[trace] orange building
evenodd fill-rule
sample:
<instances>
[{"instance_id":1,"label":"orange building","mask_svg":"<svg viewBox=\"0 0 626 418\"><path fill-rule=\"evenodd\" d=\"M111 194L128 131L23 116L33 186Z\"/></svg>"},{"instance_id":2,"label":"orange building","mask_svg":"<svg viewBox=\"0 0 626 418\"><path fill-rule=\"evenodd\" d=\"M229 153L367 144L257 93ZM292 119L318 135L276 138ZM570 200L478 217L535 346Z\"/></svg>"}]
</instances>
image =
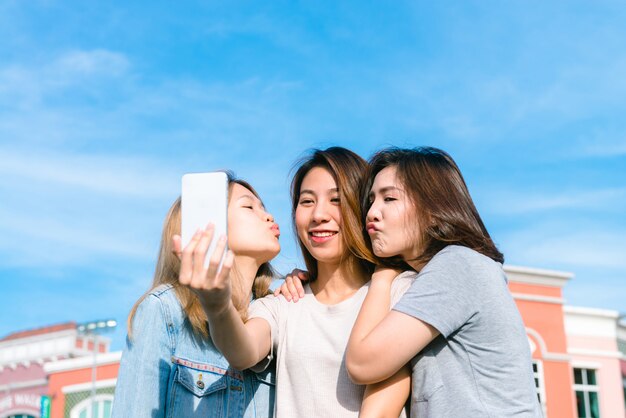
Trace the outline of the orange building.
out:
<instances>
[{"instance_id":1,"label":"orange building","mask_svg":"<svg viewBox=\"0 0 626 418\"><path fill-rule=\"evenodd\" d=\"M605 310L564 306L562 288L574 276L569 273L510 266L505 266L509 281L509 286L525 324L533 359L533 364L538 395L546 417L554 418L569 417L581 417L624 418L626 414L624 403L624 386L620 362L625 356L618 351L618 312Z\"/></svg>"},{"instance_id":2,"label":"orange building","mask_svg":"<svg viewBox=\"0 0 626 418\"><path fill-rule=\"evenodd\" d=\"M48 375L48 392L51 397L51 418L106 418L110 417L114 391L118 373L121 356L120 352L98 354L95 364L93 357L86 357L64 360L46 364L44 368ZM94 413L89 412L93 406ZM96 373L94 378L94 368Z\"/></svg>"},{"instance_id":3,"label":"orange building","mask_svg":"<svg viewBox=\"0 0 626 418\"><path fill-rule=\"evenodd\" d=\"M545 416L552 417L576 417L576 409L572 392L573 382L569 356L567 352L567 340L565 332L562 288L574 276L568 273L511 266L506 266L505 270L509 279L509 287L520 311L527 331L532 354L536 385Z\"/></svg>"}]
</instances>

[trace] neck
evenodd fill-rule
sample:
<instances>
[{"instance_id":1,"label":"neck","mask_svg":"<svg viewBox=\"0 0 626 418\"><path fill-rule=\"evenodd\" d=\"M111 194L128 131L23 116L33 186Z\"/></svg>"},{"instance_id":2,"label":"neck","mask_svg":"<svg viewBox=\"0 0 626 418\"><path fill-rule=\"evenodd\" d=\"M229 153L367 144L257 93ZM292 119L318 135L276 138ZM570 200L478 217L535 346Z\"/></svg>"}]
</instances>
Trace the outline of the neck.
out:
<instances>
[{"instance_id":1,"label":"neck","mask_svg":"<svg viewBox=\"0 0 626 418\"><path fill-rule=\"evenodd\" d=\"M418 272L427 264L420 260L417 260L424 252L419 250L421 249L416 247L405 253L401 254L404 261L416 271Z\"/></svg>"},{"instance_id":2,"label":"neck","mask_svg":"<svg viewBox=\"0 0 626 418\"><path fill-rule=\"evenodd\" d=\"M426 263L422 261L410 260L406 260L406 258L405 257L405 262L410 266L417 272L420 272L423 267L424 267Z\"/></svg>"},{"instance_id":3,"label":"neck","mask_svg":"<svg viewBox=\"0 0 626 418\"><path fill-rule=\"evenodd\" d=\"M350 296L364 284L368 280L360 276L358 272L352 272L347 263L330 264L326 263L318 262L318 272L317 279L311 283L310 287L317 298L324 303L336 303Z\"/></svg>"},{"instance_id":4,"label":"neck","mask_svg":"<svg viewBox=\"0 0 626 418\"><path fill-rule=\"evenodd\" d=\"M230 273L230 277L232 285L232 292L233 302L239 306L239 302L247 304L251 297L252 291L252 287L257 272L262 263L250 256L236 256L234 258L234 266Z\"/></svg>"}]
</instances>

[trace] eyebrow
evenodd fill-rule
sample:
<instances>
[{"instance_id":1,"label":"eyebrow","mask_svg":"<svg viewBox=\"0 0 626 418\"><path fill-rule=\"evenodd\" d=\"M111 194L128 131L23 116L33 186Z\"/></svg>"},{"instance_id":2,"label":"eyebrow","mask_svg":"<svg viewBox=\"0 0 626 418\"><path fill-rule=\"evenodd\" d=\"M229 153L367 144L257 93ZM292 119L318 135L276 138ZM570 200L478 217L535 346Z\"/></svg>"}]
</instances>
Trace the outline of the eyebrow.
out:
<instances>
[{"instance_id":1,"label":"eyebrow","mask_svg":"<svg viewBox=\"0 0 626 418\"><path fill-rule=\"evenodd\" d=\"M403 190L395 186L387 186L382 188L377 191L378 193L383 194L390 191L395 191L402 192ZM368 195L370 197L376 194L376 192L372 190Z\"/></svg>"},{"instance_id":2,"label":"eyebrow","mask_svg":"<svg viewBox=\"0 0 626 418\"><path fill-rule=\"evenodd\" d=\"M309 189L305 189L300 191L300 195L305 194L305 193L308 194L316 195L316 194L313 190ZM327 190L330 192L337 192L340 190L337 188L332 188Z\"/></svg>"},{"instance_id":3,"label":"eyebrow","mask_svg":"<svg viewBox=\"0 0 626 418\"><path fill-rule=\"evenodd\" d=\"M258 201L260 205L264 210L265 208L265 206L262 201L253 195L247 194L241 196L237 199L238 201L245 198L248 199L253 200L251 201L256 202Z\"/></svg>"}]
</instances>

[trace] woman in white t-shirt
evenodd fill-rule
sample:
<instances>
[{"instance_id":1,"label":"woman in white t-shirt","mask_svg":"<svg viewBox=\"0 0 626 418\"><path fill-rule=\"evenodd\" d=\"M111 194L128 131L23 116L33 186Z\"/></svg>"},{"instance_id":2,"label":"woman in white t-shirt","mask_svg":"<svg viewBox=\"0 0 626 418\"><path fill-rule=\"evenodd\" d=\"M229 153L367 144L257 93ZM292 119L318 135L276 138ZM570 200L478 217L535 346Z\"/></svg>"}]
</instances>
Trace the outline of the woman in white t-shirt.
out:
<instances>
[{"instance_id":1,"label":"woman in white t-shirt","mask_svg":"<svg viewBox=\"0 0 626 418\"><path fill-rule=\"evenodd\" d=\"M299 417L326 416L334 418L363 416L392 417L404 416L403 406L409 394L410 380L408 370L401 370L383 382L366 387L354 383L349 379L345 365L345 351L351 329L368 289L373 270L373 257L366 244L362 229L359 191L368 164L360 157L345 148L334 147L324 150L318 150L301 162L292 182L292 205L295 229L310 277L303 296L297 303L289 302L282 296L270 296L254 302L249 310L248 321L244 323L231 302L227 264L219 275L216 263L211 264L206 272L201 268L194 268L193 260L203 260L211 237L205 236L187 248L182 260L181 277L193 276L191 286L197 291L208 318L211 338L234 368L263 370L273 358L277 363L277 390L276 409L277 417ZM393 281L387 308L411 285L412 275L402 275ZM396 274L385 271L382 275Z\"/></svg>"}]
</instances>

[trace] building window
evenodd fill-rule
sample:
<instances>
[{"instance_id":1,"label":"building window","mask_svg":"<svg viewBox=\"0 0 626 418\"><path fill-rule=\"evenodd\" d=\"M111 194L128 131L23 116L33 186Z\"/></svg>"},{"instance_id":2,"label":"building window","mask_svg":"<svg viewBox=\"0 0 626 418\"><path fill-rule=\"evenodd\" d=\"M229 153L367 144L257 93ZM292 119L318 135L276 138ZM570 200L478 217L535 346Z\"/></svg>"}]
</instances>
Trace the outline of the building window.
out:
<instances>
[{"instance_id":1,"label":"building window","mask_svg":"<svg viewBox=\"0 0 626 418\"><path fill-rule=\"evenodd\" d=\"M574 389L576 396L577 409L579 418L600 418L599 407L599 388L596 377L596 370L592 369L578 368L574 368Z\"/></svg>"},{"instance_id":2,"label":"building window","mask_svg":"<svg viewBox=\"0 0 626 418\"><path fill-rule=\"evenodd\" d=\"M532 363L533 373L536 390L537 397L545 416L546 414L546 407L545 384L544 379L543 366L541 361L533 360Z\"/></svg>"},{"instance_id":3,"label":"building window","mask_svg":"<svg viewBox=\"0 0 626 418\"><path fill-rule=\"evenodd\" d=\"M13 415L6 417L9 418L35 418L34 416L25 414L19 414L17 415Z\"/></svg>"},{"instance_id":4,"label":"building window","mask_svg":"<svg viewBox=\"0 0 626 418\"><path fill-rule=\"evenodd\" d=\"M70 418L110 418L112 406L113 396L111 395L97 395L93 403L91 397L81 402L72 409L70 414Z\"/></svg>"}]
</instances>

